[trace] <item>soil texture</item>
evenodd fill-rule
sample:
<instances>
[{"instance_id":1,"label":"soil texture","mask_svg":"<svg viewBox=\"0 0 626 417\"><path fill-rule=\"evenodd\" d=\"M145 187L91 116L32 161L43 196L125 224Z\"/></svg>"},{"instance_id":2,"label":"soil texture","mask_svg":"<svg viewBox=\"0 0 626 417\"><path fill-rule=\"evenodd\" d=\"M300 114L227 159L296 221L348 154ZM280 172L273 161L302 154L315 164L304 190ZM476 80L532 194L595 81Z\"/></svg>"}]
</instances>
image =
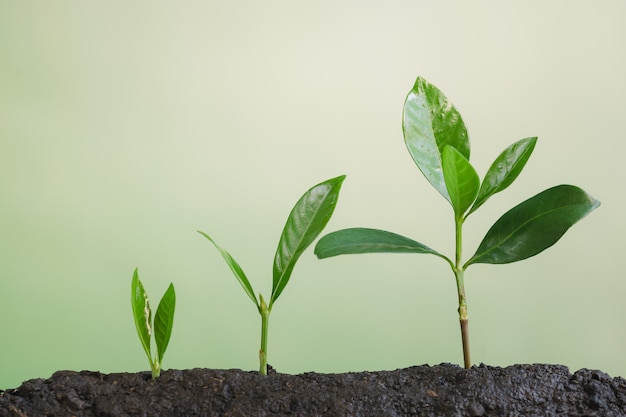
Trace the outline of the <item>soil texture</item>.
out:
<instances>
[{"instance_id":1,"label":"soil texture","mask_svg":"<svg viewBox=\"0 0 626 417\"><path fill-rule=\"evenodd\" d=\"M35 379L24 382L19 388L0 391L0 416L24 417L55 416L97 417L134 416L254 416L570 416L626 416L626 380L619 377L613 378L600 371L582 369L571 375L567 367L556 365L516 365L504 368L481 365L468 370L453 365L443 364L435 366L418 366L391 371L332 374L307 373L296 375L274 373L267 376L239 370L190 369L164 371L158 381L151 381L149 373L112 373L61 371L55 373L48 379Z\"/></svg>"}]
</instances>

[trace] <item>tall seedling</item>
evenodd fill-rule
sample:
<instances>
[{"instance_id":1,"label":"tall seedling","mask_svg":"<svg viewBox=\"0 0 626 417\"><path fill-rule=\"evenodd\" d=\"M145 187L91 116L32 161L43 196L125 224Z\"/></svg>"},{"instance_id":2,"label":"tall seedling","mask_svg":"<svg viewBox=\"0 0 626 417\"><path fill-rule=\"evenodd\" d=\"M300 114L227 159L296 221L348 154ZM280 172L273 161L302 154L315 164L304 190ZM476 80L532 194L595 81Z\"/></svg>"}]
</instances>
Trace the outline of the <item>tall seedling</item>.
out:
<instances>
[{"instance_id":1,"label":"tall seedling","mask_svg":"<svg viewBox=\"0 0 626 417\"><path fill-rule=\"evenodd\" d=\"M454 258L450 258L423 244L391 232L366 228L350 228L331 233L320 239L314 251L320 259L338 255L382 252L432 254L449 263L456 280L465 368L471 367L468 326L468 315L464 284L464 271L472 264L480 263L501 264L519 261L535 255L556 243L571 226L599 206L599 202L577 187L570 185L560 185L546 190L523 202L502 215L489 230L473 255L464 263L462 256L463 225L469 215L480 207L493 195L507 188L519 175L534 149L537 139L533 137L520 140L507 148L499 155L488 170L482 182L469 161L470 147L465 125L458 111L437 88L420 77L406 98L403 116L403 128L405 143L415 163L429 182L452 206L455 229L456 252Z\"/></svg>"},{"instance_id":2,"label":"tall seedling","mask_svg":"<svg viewBox=\"0 0 626 417\"><path fill-rule=\"evenodd\" d=\"M259 353L260 367L260 374L267 374L267 353L269 316L276 301L283 291L289 280L297 260L301 255L320 234L330 219L336 205L340 189L345 176L340 176L321 183L308 190L298 201L293 208L283 229L275 255L273 267L273 283L271 295L268 303L260 292L258 300L244 271L231 255L221 247L206 233L198 231L205 237L217 248L246 293L255 305L261 317L261 345Z\"/></svg>"}]
</instances>

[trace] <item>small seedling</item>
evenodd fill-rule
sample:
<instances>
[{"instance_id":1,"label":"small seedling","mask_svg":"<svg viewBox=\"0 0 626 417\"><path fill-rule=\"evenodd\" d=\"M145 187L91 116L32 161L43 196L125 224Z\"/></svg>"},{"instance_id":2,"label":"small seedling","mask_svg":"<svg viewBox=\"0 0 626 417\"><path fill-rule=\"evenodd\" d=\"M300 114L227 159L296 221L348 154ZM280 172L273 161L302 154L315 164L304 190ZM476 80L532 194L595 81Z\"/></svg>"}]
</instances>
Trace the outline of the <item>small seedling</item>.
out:
<instances>
[{"instance_id":1,"label":"small seedling","mask_svg":"<svg viewBox=\"0 0 626 417\"><path fill-rule=\"evenodd\" d=\"M135 324L142 345L145 352L148 357L152 373L152 379L154 380L159 377L162 366L163 357L169 342L173 326L176 298L174 286L170 283L159 304L156 313L153 325L152 318L152 314L147 294L139 278L137 269L135 269L132 280L132 285L131 302ZM151 336L154 332L157 352L153 360L151 352Z\"/></svg>"},{"instance_id":2,"label":"small seedling","mask_svg":"<svg viewBox=\"0 0 626 417\"><path fill-rule=\"evenodd\" d=\"M451 205L454 213L456 254L452 259L423 244L397 234L381 230L365 228L352 228L333 232L321 238L314 251L320 259L338 255L382 252L432 254L448 262L455 276L457 288L464 360L465 368L471 367L469 342L467 305L464 287L464 272L470 265L479 263L500 264L515 262L534 256L556 243L571 226L598 207L600 203L581 189L571 185L560 185L546 190L514 207L497 220L486 234L475 253L464 264L462 258L462 227L468 216L479 208L493 195L507 188L519 175L534 149L537 139L533 137L520 140L507 148L499 155L488 170L482 182L469 161L470 149L466 127L458 111L437 88L419 77L404 104L403 127L405 143L414 161L428 181Z\"/></svg>"},{"instance_id":3,"label":"small seedling","mask_svg":"<svg viewBox=\"0 0 626 417\"><path fill-rule=\"evenodd\" d=\"M320 234L330 219L336 205L340 189L345 176L340 176L321 183L308 190L298 201L293 208L283 229L275 255L273 267L273 283L271 295L268 304L260 292L258 300L244 271L231 255L223 249L206 233L198 231L204 236L217 248L246 293L258 309L262 321L261 336L261 345L259 353L260 367L260 374L267 375L267 359L268 329L269 317L275 302L282 293L290 278L296 262L303 252Z\"/></svg>"}]
</instances>

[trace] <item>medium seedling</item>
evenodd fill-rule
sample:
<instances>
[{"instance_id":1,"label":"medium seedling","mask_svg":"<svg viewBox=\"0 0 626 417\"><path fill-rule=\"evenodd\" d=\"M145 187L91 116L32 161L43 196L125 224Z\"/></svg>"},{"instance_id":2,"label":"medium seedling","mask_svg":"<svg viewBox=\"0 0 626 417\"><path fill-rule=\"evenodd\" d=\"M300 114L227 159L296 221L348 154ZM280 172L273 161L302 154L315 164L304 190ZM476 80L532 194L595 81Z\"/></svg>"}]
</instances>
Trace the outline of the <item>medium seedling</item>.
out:
<instances>
[{"instance_id":1,"label":"medium seedling","mask_svg":"<svg viewBox=\"0 0 626 417\"><path fill-rule=\"evenodd\" d=\"M385 252L430 254L439 257L449 264L456 278L464 360L464 367L471 368L468 326L468 315L464 284L464 272L470 265L479 263L500 264L515 262L534 256L556 243L571 226L598 207L600 203L581 189L571 185L560 185L546 190L523 202L502 215L488 231L474 254L464 264L462 258L462 227L467 218L495 194L507 188L522 171L536 144L537 137L522 139L505 149L496 159L488 170L482 182L469 161L470 149L466 127L458 111L437 88L419 77L404 103L403 128L405 143L415 163L434 188L451 204L454 215L456 251L454 258L450 258L423 244L395 233L369 228L352 228L333 232L321 238L314 251L320 259L338 255Z\"/></svg>"},{"instance_id":2,"label":"medium seedling","mask_svg":"<svg viewBox=\"0 0 626 417\"><path fill-rule=\"evenodd\" d=\"M173 284L171 283L164 294L158 306L153 324L152 319L152 314L149 302L148 296L139 278L137 269L135 269L132 280L132 285L131 302L136 329L145 352L149 360L153 380L159 377L162 366L163 357L168 345L172 331L176 300L175 290ZM151 352L151 335L154 333L156 345L156 354L153 359Z\"/></svg>"},{"instance_id":3,"label":"medium seedling","mask_svg":"<svg viewBox=\"0 0 626 417\"><path fill-rule=\"evenodd\" d=\"M231 255L217 244L208 234L198 231L205 237L217 248L246 293L258 309L262 321L261 334L261 345L259 353L260 367L260 374L267 375L267 360L268 332L269 316L276 301L283 291L289 280L297 260L301 255L320 234L330 219L336 205L340 189L345 176L340 176L321 183L308 190L298 201L293 208L283 229L275 255L273 267L273 283L271 295L268 304L260 292L258 300L244 271Z\"/></svg>"}]
</instances>

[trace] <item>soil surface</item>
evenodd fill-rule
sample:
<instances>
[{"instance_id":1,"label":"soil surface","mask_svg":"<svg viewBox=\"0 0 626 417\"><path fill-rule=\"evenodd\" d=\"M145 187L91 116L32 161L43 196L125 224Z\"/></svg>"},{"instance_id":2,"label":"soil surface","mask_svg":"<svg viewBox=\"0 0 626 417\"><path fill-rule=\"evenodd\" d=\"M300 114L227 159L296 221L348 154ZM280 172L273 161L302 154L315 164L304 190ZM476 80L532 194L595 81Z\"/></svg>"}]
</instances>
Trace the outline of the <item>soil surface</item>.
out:
<instances>
[{"instance_id":1,"label":"soil surface","mask_svg":"<svg viewBox=\"0 0 626 417\"><path fill-rule=\"evenodd\" d=\"M35 379L24 382L19 388L0 392L0 416L86 416L374 416L626 416L626 380L619 377L611 378L603 372L583 369L571 374L566 367L557 365L518 365L502 368L482 365L466 370L454 365L443 364L436 366L418 366L392 371L327 374L309 373L294 375L276 373L264 376L252 371L200 369L164 371L157 381L150 381L150 373L113 373L58 371L48 379Z\"/></svg>"}]
</instances>

